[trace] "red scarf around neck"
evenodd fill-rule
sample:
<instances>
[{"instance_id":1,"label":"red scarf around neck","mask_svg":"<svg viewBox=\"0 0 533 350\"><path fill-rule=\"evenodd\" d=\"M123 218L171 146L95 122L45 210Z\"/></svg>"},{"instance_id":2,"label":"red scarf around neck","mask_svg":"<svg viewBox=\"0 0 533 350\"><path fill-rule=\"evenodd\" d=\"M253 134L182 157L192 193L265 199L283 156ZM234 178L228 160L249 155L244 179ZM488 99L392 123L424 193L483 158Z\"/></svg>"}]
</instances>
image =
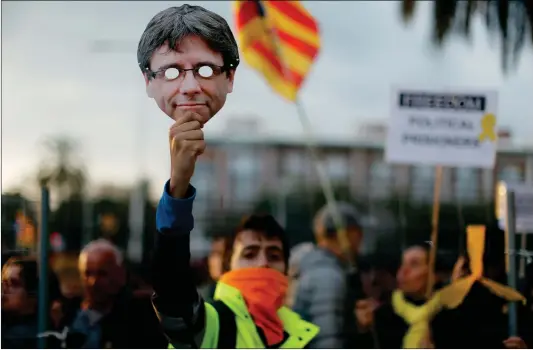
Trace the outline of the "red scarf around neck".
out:
<instances>
[{"instance_id":1,"label":"red scarf around neck","mask_svg":"<svg viewBox=\"0 0 533 350\"><path fill-rule=\"evenodd\" d=\"M269 346L277 344L283 341L284 337L284 328L281 320L277 314L278 309L283 306L288 286L288 281L286 276L276 270L269 268L243 268L234 270L224 274L219 281L235 288L240 291L246 303L248 310L252 317L256 326L260 327L264 333Z\"/></svg>"}]
</instances>

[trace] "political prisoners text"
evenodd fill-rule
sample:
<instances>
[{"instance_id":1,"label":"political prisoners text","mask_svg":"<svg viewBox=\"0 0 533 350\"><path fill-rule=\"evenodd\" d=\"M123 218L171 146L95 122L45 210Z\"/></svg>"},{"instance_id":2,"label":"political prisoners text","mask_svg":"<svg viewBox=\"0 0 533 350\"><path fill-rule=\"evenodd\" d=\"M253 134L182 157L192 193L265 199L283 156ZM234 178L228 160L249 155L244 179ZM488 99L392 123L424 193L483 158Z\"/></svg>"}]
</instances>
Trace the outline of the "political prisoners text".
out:
<instances>
[{"instance_id":1,"label":"political prisoners text","mask_svg":"<svg viewBox=\"0 0 533 350\"><path fill-rule=\"evenodd\" d=\"M449 146L469 148L475 148L479 146L479 141L477 136L472 136L460 135L454 131L474 131L479 119L474 117L465 118L459 115L455 116L440 116L436 118L432 116L418 115L412 115L408 117L410 127L420 130L420 133L407 133L403 135L402 142L411 144L433 146ZM442 94L414 93L400 93L399 98L399 107L402 109L421 110L426 109L435 112L439 110L448 111L455 111L462 114L470 112L484 113L486 105L486 100L485 96ZM441 135L429 134L423 130L442 130L446 132Z\"/></svg>"}]
</instances>

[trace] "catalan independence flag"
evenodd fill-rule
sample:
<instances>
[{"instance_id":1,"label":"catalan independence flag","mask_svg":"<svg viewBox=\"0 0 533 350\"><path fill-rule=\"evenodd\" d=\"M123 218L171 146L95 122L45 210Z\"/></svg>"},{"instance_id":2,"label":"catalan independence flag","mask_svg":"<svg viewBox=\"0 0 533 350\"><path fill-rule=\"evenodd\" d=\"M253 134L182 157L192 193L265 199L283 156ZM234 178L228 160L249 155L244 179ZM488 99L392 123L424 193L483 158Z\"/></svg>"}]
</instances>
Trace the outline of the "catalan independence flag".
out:
<instances>
[{"instance_id":1,"label":"catalan independence flag","mask_svg":"<svg viewBox=\"0 0 533 350\"><path fill-rule=\"evenodd\" d=\"M299 90L319 51L320 45L319 29L316 21L312 16L303 6L300 1L271 1L246 0L233 2L238 40L243 58L250 66L260 72L275 91L291 101L295 101Z\"/></svg>"}]
</instances>

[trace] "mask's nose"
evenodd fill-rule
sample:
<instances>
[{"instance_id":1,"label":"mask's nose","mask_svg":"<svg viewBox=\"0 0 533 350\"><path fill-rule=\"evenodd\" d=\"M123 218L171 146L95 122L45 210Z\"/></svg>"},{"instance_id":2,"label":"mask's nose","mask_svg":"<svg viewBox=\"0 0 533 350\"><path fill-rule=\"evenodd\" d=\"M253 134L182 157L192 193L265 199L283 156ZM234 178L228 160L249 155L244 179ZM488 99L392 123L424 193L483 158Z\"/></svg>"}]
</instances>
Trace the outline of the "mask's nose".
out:
<instances>
[{"instance_id":1,"label":"mask's nose","mask_svg":"<svg viewBox=\"0 0 533 350\"><path fill-rule=\"evenodd\" d=\"M192 95L197 94L201 92L201 88L200 84L193 73L193 71L186 71L181 86L180 90L182 94L188 95Z\"/></svg>"}]
</instances>

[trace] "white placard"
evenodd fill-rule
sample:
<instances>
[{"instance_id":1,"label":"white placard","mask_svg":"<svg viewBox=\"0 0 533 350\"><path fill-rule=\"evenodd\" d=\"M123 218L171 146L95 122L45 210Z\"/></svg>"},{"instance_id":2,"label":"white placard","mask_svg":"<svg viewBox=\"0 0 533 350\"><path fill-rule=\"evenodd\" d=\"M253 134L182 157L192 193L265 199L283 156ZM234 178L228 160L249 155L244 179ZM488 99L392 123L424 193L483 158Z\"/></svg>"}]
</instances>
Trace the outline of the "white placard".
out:
<instances>
[{"instance_id":1,"label":"white placard","mask_svg":"<svg viewBox=\"0 0 533 350\"><path fill-rule=\"evenodd\" d=\"M391 100L392 107L387 136L387 141L385 151L385 158L388 163L437 165L459 167L469 167L490 168L494 167L497 143L497 91L442 90L438 91L410 89L393 89Z\"/></svg>"},{"instance_id":2,"label":"white placard","mask_svg":"<svg viewBox=\"0 0 533 350\"><path fill-rule=\"evenodd\" d=\"M516 184L508 184L503 181L499 181L497 189L496 208L496 213L501 229L505 229L505 224L507 212L506 191L513 191L515 195L515 233L533 233L533 187L522 183Z\"/></svg>"}]
</instances>

